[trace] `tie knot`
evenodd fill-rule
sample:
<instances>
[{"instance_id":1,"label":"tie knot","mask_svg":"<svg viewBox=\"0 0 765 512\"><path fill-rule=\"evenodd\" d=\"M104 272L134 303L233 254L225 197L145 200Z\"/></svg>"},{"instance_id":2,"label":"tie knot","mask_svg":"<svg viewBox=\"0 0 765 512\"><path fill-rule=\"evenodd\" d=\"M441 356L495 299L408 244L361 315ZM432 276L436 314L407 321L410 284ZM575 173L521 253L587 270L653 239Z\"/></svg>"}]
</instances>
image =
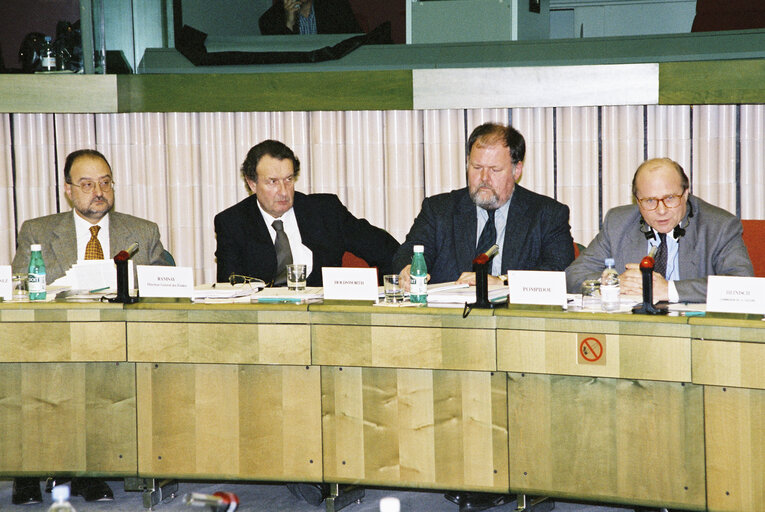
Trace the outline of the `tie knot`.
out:
<instances>
[{"instance_id":1,"label":"tie knot","mask_svg":"<svg viewBox=\"0 0 765 512\"><path fill-rule=\"evenodd\" d=\"M494 219L496 210L492 209L491 210L487 210L488 218L489 221L493 221Z\"/></svg>"},{"instance_id":2,"label":"tie knot","mask_svg":"<svg viewBox=\"0 0 765 512\"><path fill-rule=\"evenodd\" d=\"M101 228L101 227L97 225L89 228L90 232L93 237L97 237L98 234Z\"/></svg>"},{"instance_id":3,"label":"tie knot","mask_svg":"<svg viewBox=\"0 0 765 512\"><path fill-rule=\"evenodd\" d=\"M666 239L667 235L666 233L659 233L659 236L661 244L662 244L666 243Z\"/></svg>"},{"instance_id":4,"label":"tie knot","mask_svg":"<svg viewBox=\"0 0 765 512\"><path fill-rule=\"evenodd\" d=\"M272 224L272 227L278 232L283 231L283 221L281 220L274 220Z\"/></svg>"}]
</instances>

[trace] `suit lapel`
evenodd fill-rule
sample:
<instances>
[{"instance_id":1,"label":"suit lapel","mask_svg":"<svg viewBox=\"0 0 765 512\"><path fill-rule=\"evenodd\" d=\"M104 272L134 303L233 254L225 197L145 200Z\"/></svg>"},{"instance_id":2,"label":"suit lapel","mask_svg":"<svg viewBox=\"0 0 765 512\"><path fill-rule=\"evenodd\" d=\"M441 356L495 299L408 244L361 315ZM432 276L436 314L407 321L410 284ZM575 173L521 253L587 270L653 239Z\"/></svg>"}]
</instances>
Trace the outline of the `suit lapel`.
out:
<instances>
[{"instance_id":1,"label":"suit lapel","mask_svg":"<svg viewBox=\"0 0 765 512\"><path fill-rule=\"evenodd\" d=\"M528 252L523 249L523 244L527 237L527 233L529 229L529 223L526 217L529 206L528 197L524 188L516 184L511 200L508 212L504 241L502 257L502 269L519 269L524 267L522 259L522 256Z\"/></svg>"},{"instance_id":2,"label":"suit lapel","mask_svg":"<svg viewBox=\"0 0 765 512\"><path fill-rule=\"evenodd\" d=\"M70 267L72 263L77 261L77 251L74 220L73 217L74 213L70 212L69 214L61 215L60 220L57 225L52 226L51 233L52 234L50 246L55 258L56 262L61 268L61 275Z\"/></svg>"},{"instance_id":3,"label":"suit lapel","mask_svg":"<svg viewBox=\"0 0 765 512\"><path fill-rule=\"evenodd\" d=\"M275 269L276 263L276 253L272 239L258 205L256 196L253 194L250 199L243 224L243 236L252 246L247 254L263 254L265 249L268 259L272 261L272 265Z\"/></svg>"},{"instance_id":4,"label":"suit lapel","mask_svg":"<svg viewBox=\"0 0 765 512\"><path fill-rule=\"evenodd\" d=\"M452 235L454 241L455 239L457 264L457 269L471 269L475 253L477 240L476 236L477 224L476 205L472 202L466 188L453 215L453 227L454 231Z\"/></svg>"},{"instance_id":5,"label":"suit lapel","mask_svg":"<svg viewBox=\"0 0 765 512\"><path fill-rule=\"evenodd\" d=\"M679 238L678 243L678 273L679 279L688 279L694 277L696 273L689 273L688 269L697 269L701 268L699 256L701 251L696 250L699 242L698 233L698 222L692 222L688 216L688 211L681 222L681 226L687 224L685 235ZM698 215L699 210L694 197L690 196L688 200L688 207L693 209L694 215Z\"/></svg>"},{"instance_id":6,"label":"suit lapel","mask_svg":"<svg viewBox=\"0 0 765 512\"><path fill-rule=\"evenodd\" d=\"M110 250L114 255L105 255L106 259L110 259L120 251L127 248L117 246L125 243L130 244L134 242L138 242L138 240L131 240L132 232L124 217L117 213L111 212L109 215L109 232Z\"/></svg>"}]
</instances>

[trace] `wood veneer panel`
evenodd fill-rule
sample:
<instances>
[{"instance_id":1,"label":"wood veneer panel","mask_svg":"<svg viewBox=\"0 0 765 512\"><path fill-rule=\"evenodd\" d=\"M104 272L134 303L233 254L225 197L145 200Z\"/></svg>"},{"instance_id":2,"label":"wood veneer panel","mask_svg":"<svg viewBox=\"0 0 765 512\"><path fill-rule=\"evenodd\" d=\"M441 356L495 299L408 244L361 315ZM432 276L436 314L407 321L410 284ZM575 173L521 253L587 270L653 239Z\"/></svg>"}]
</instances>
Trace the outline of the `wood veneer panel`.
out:
<instances>
[{"instance_id":1,"label":"wood veneer panel","mask_svg":"<svg viewBox=\"0 0 765 512\"><path fill-rule=\"evenodd\" d=\"M765 102L765 95L762 85L765 80L765 59L748 59L744 60L673 62L659 63L659 104L718 104L761 103Z\"/></svg>"},{"instance_id":2,"label":"wood veneer panel","mask_svg":"<svg viewBox=\"0 0 765 512\"><path fill-rule=\"evenodd\" d=\"M204 478L230 478L295 481L306 480L321 481L321 417L319 368L302 366L155 364L139 363L137 367L138 411L138 449L139 471L142 476L164 476Z\"/></svg>"},{"instance_id":3,"label":"wood veneer panel","mask_svg":"<svg viewBox=\"0 0 765 512\"><path fill-rule=\"evenodd\" d=\"M700 510L705 507L705 490L702 387L678 383L509 373L508 378L508 428L511 490L534 494L564 496L598 500Z\"/></svg>"},{"instance_id":4,"label":"wood veneer panel","mask_svg":"<svg viewBox=\"0 0 765 512\"><path fill-rule=\"evenodd\" d=\"M0 325L0 362L93 361L126 361L126 335L124 322L47 322L43 321L33 322L10 322L2 321ZM66 311L60 311L65 315Z\"/></svg>"},{"instance_id":5,"label":"wood veneer panel","mask_svg":"<svg viewBox=\"0 0 765 512\"><path fill-rule=\"evenodd\" d=\"M135 365L124 363L2 363L0 369L0 473L9 475L66 473L70 474L135 475L137 471L135 395Z\"/></svg>"},{"instance_id":6,"label":"wood veneer panel","mask_svg":"<svg viewBox=\"0 0 765 512\"><path fill-rule=\"evenodd\" d=\"M708 510L723 512L753 512L762 510L765 499L765 391L707 386L705 390L704 399L705 407L707 492Z\"/></svg>"},{"instance_id":7,"label":"wood veneer panel","mask_svg":"<svg viewBox=\"0 0 765 512\"><path fill-rule=\"evenodd\" d=\"M471 489L498 492L507 492L507 406L504 374L492 372L446 371L337 367L323 367L322 371L324 446L324 466L325 480L333 482L353 482L361 480L371 485L392 485L409 487Z\"/></svg>"},{"instance_id":8,"label":"wood veneer panel","mask_svg":"<svg viewBox=\"0 0 765 512\"><path fill-rule=\"evenodd\" d=\"M733 341L701 340L692 340L693 381L696 383L723 386L731 386L760 389L765 389L765 343L741 343Z\"/></svg>"}]
</instances>

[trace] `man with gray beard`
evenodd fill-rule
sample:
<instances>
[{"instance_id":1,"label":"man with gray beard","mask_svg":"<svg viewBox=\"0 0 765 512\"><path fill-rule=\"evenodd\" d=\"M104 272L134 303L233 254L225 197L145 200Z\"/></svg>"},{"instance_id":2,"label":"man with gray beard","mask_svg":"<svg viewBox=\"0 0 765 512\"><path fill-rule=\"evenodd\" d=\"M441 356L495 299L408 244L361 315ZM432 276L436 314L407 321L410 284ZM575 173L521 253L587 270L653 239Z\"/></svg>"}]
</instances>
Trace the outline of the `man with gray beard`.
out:
<instances>
[{"instance_id":1,"label":"man with gray beard","mask_svg":"<svg viewBox=\"0 0 765 512\"><path fill-rule=\"evenodd\" d=\"M522 177L525 143L523 136L512 127L493 123L486 123L474 129L467 142L467 187L427 198L423 201L421 210L406 238L393 258L393 268L400 269L402 286L408 290L410 279L410 266L414 245L424 245L424 254L431 283L455 281L475 284L475 276L472 270L472 260L494 244L499 245L499 251L490 264L489 285L505 282L507 270L564 270L574 259L573 241L570 230L568 207L548 197L530 191L515 183Z\"/></svg>"}]
</instances>

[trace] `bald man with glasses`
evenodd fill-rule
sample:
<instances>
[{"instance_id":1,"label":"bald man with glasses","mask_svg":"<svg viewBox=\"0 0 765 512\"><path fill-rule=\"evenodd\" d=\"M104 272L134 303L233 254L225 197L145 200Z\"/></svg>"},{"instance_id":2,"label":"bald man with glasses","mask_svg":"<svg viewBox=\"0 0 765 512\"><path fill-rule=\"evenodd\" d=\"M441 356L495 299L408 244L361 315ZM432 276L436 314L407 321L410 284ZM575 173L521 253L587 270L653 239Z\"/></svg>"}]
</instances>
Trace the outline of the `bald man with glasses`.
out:
<instances>
[{"instance_id":1,"label":"bald man with glasses","mask_svg":"<svg viewBox=\"0 0 765 512\"><path fill-rule=\"evenodd\" d=\"M642 295L642 277L638 263L653 247L657 247L653 277L654 301L706 303L707 275L753 276L753 268L742 238L742 224L737 217L690 194L688 177L678 163L668 158L653 158L638 166L631 187L637 204L617 207L607 212L601 231L582 254L566 270L568 292L578 293L584 280L599 279L606 258L614 258L620 276L621 294Z\"/></svg>"}]
</instances>

